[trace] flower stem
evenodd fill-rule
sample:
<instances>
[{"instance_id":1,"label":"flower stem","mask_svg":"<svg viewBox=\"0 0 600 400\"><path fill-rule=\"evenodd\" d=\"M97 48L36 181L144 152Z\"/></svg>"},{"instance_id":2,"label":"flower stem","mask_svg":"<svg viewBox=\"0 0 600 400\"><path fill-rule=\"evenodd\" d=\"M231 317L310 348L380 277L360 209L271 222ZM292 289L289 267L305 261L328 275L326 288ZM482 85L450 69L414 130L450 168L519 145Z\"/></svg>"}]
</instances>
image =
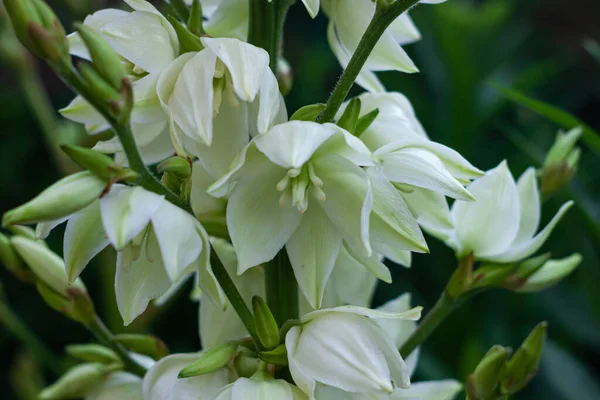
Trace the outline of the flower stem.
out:
<instances>
[{"instance_id":1,"label":"flower stem","mask_svg":"<svg viewBox=\"0 0 600 400\"><path fill-rule=\"evenodd\" d=\"M371 21L361 39L348 65L344 71L328 100L326 109L322 112L317 121L322 123L331 122L348 94L361 70L375 46L390 24L398 17L420 1L418 0L397 0L389 3L385 2L378 2L377 8Z\"/></svg>"},{"instance_id":2,"label":"flower stem","mask_svg":"<svg viewBox=\"0 0 600 400\"><path fill-rule=\"evenodd\" d=\"M146 369L131 358L130 354L124 346L116 340L112 333L98 316L96 316L93 322L89 325L87 327L97 339L100 342L109 347L116 352L125 366L126 370L138 376L142 377L146 374Z\"/></svg>"},{"instance_id":3,"label":"flower stem","mask_svg":"<svg viewBox=\"0 0 600 400\"><path fill-rule=\"evenodd\" d=\"M210 261L213 272L219 284L225 293L229 301L236 312L252 338L256 346L262 351L261 343L256 332L255 322L254 317L248 306L241 295L215 251L211 251L210 257Z\"/></svg>"},{"instance_id":4,"label":"flower stem","mask_svg":"<svg viewBox=\"0 0 600 400\"><path fill-rule=\"evenodd\" d=\"M250 16L249 25L248 42L264 49L269 53L270 59L270 67L275 75L277 72L277 65L280 54L280 47L284 23L287 12L293 1L287 0L273 0L270 2L267 0L250 0Z\"/></svg>"},{"instance_id":5,"label":"flower stem","mask_svg":"<svg viewBox=\"0 0 600 400\"><path fill-rule=\"evenodd\" d=\"M281 326L287 321L299 318L298 291L298 287L290 261L286 251L283 248L272 261L265 265L265 276L266 300L269 307L279 326Z\"/></svg>"}]
</instances>

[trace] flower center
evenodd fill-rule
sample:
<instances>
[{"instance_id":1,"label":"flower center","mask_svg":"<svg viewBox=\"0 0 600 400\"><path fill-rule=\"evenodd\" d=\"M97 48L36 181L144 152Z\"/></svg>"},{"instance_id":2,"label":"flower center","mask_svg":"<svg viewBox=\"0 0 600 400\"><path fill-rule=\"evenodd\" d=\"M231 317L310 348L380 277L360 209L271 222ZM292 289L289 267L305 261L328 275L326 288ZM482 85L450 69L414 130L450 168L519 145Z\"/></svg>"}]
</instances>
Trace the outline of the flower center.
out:
<instances>
[{"instance_id":1,"label":"flower center","mask_svg":"<svg viewBox=\"0 0 600 400\"><path fill-rule=\"evenodd\" d=\"M239 106L239 102L235 94L232 78L224 63L221 60L217 60L213 82L214 91L213 98L213 116L217 115L220 109L224 97L229 103L229 104L236 108Z\"/></svg>"},{"instance_id":2,"label":"flower center","mask_svg":"<svg viewBox=\"0 0 600 400\"><path fill-rule=\"evenodd\" d=\"M285 206L291 201L292 205L298 209L302 214L307 210L309 197L309 193L319 201L326 201L326 196L322 188L324 183L316 174L312 163L309 162L300 168L290 169L284 178L277 183L277 191L282 192L279 201L281 207Z\"/></svg>"}]
</instances>

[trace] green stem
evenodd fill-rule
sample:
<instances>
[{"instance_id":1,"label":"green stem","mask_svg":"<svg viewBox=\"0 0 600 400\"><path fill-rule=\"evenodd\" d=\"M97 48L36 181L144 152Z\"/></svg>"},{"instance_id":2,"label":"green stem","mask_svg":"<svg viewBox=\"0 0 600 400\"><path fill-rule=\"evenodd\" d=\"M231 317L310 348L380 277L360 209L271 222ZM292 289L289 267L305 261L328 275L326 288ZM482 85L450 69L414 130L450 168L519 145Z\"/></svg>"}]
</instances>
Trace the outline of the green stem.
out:
<instances>
[{"instance_id":1,"label":"green stem","mask_svg":"<svg viewBox=\"0 0 600 400\"><path fill-rule=\"evenodd\" d=\"M210 254L210 261L213 272L219 284L225 293L229 301L254 341L255 345L262 351L260 341L256 332L254 316L238 290L223 264L214 250Z\"/></svg>"},{"instance_id":2,"label":"green stem","mask_svg":"<svg viewBox=\"0 0 600 400\"><path fill-rule=\"evenodd\" d=\"M267 303L275 318L280 327L287 321L299 318L298 289L297 282L288 256L286 251L283 248L272 261L265 265L265 276L266 298Z\"/></svg>"},{"instance_id":3,"label":"green stem","mask_svg":"<svg viewBox=\"0 0 600 400\"><path fill-rule=\"evenodd\" d=\"M280 53L280 47L285 19L287 12L293 1L287 0L273 0L270 2L267 0L250 0L250 12L248 42L264 49L269 53L270 59L270 67L275 75L277 72L277 66Z\"/></svg>"},{"instance_id":4,"label":"green stem","mask_svg":"<svg viewBox=\"0 0 600 400\"><path fill-rule=\"evenodd\" d=\"M131 358L130 354L124 346L116 340L112 333L98 316L96 316L93 322L87 327L97 339L100 342L115 351L122 361L127 371L128 371L138 376L142 377L146 374L146 369Z\"/></svg>"},{"instance_id":5,"label":"green stem","mask_svg":"<svg viewBox=\"0 0 600 400\"><path fill-rule=\"evenodd\" d=\"M316 121L322 123L331 122L334 118L343 102L346 98L356 79L362 69L373 49L389 25L398 17L420 1L418 0L397 0L388 4L382 1L379 1L374 15L359 43L357 48L328 100L326 109L322 113Z\"/></svg>"}]
</instances>

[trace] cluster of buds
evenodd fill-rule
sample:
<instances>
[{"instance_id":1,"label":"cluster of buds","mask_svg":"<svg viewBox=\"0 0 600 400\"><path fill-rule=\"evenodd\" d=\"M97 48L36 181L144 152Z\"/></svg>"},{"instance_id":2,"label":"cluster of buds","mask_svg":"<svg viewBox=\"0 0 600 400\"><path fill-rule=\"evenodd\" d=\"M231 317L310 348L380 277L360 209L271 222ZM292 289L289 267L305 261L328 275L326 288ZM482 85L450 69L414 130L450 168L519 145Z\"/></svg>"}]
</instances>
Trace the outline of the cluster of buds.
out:
<instances>
[{"instance_id":1,"label":"cluster of buds","mask_svg":"<svg viewBox=\"0 0 600 400\"><path fill-rule=\"evenodd\" d=\"M582 127L577 127L566 132L559 132L556 137L554 144L548 152L541 168L538 173L541 177L541 194L546 198L559 190L568 184L572 179L576 173L581 155L581 149L575 146L582 134Z\"/></svg>"}]
</instances>

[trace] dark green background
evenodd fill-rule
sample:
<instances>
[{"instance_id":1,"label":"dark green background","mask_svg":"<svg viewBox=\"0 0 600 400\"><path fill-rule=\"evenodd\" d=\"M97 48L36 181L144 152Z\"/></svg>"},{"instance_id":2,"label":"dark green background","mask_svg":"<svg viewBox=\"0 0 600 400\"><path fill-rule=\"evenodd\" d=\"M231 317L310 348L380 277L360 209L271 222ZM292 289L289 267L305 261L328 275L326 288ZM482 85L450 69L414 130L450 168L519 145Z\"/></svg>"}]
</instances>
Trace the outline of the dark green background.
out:
<instances>
[{"instance_id":1,"label":"dark green background","mask_svg":"<svg viewBox=\"0 0 600 400\"><path fill-rule=\"evenodd\" d=\"M571 112L596 129L600 128L600 66L581 46L585 37L600 39L600 7L596 0L495 0L483 1L451 0L440 6L419 6L412 14L424 37L420 43L406 47L420 69L420 74L381 73L385 86L408 95L431 138L456 149L481 169L490 169L506 158L514 174L518 176L529 165L539 166L559 127L527 110L504 101L489 83L514 87ZM580 171L572 184L544 205L543 220L548 221L565 199L574 198L578 206L568 213L544 248L560 258L579 251L585 258L579 269L559 286L535 295L520 295L499 290L479 295L448 319L423 347L417 379L455 378L463 380L490 346L500 344L516 347L538 321L549 321L549 338L538 377L516 399L600 400L600 295L600 221L598 156L584 148ZM0 213L33 197L60 176L14 71L0 63ZM326 20L322 15L312 22L300 4L292 8L285 30L285 56L294 69L295 85L287 99L289 114L302 105L325 101L341 71L325 40ZM83 328L52 311L41 301L34 288L20 283L1 270L0 277L8 302L34 332L60 357L65 344L88 342L91 338ZM432 255L417 255L411 269L391 265L395 284L378 286L375 305L410 290L416 303L430 308L456 265L452 252L433 238L428 239ZM150 311L138 320L130 330L143 329L160 335L174 351L197 350L197 307L183 294L165 309ZM107 250L82 274L101 314L115 332L125 331L115 307L113 290L114 256ZM22 344L0 327L0 383L2 399L17 399L11 388L14 381L34 385L36 375L14 368L16 360L24 360ZM63 106L73 97L43 65L39 72L56 109ZM62 1L57 8L68 27L75 16ZM55 250L61 251L61 232L54 233L48 241ZM70 1L81 9L78 16L85 15L85 2ZM56 378L46 369L43 373L48 382Z\"/></svg>"}]
</instances>

